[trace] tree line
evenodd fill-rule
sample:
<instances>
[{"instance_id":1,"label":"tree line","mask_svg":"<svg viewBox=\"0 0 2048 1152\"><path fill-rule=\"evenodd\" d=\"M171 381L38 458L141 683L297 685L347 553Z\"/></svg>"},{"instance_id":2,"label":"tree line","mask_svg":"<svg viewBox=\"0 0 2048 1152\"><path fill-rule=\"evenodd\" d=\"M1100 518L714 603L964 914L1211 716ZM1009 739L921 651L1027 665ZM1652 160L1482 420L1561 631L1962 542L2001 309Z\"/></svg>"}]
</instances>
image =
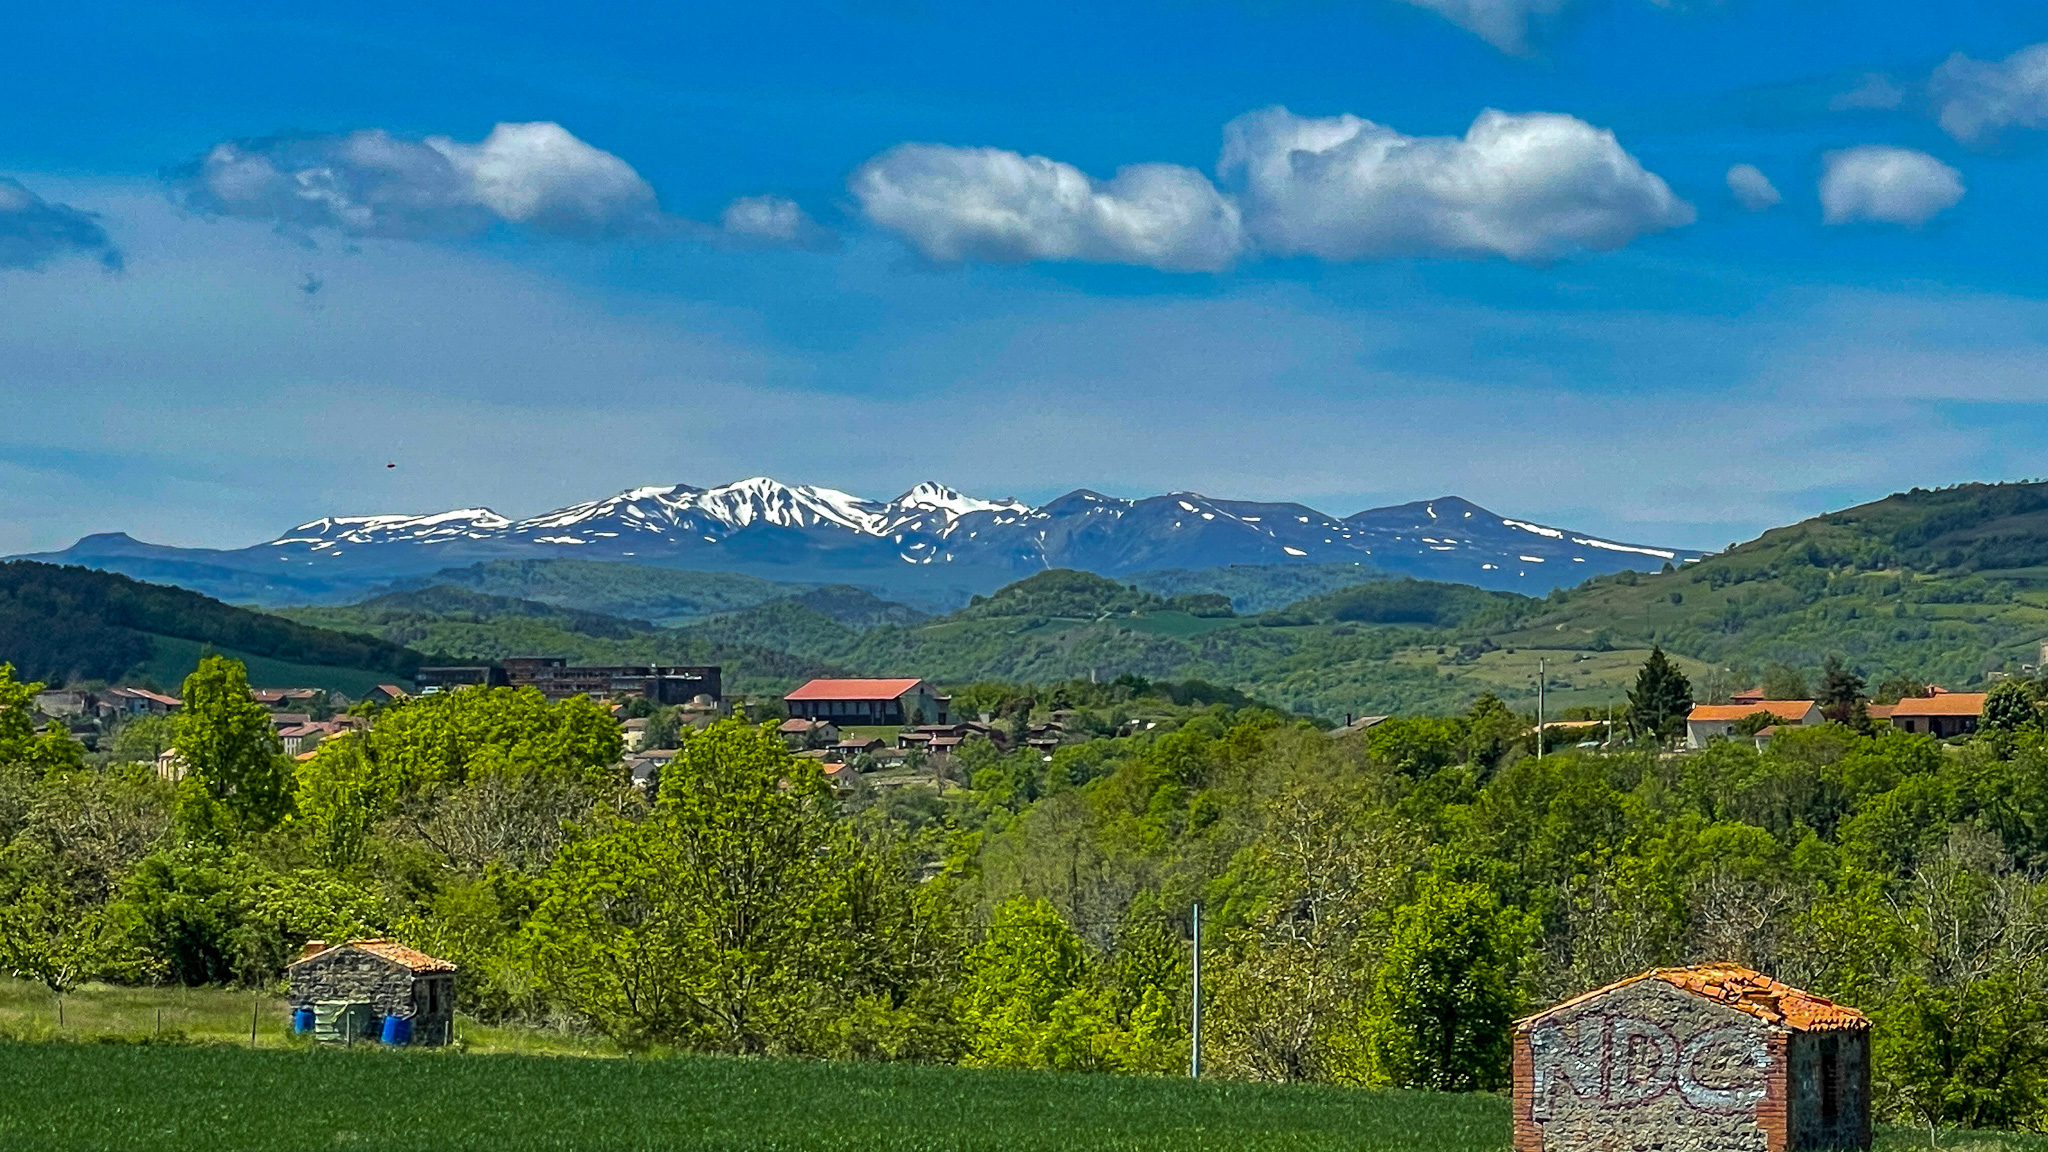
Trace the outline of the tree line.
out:
<instances>
[{"instance_id":1,"label":"tree line","mask_svg":"<svg viewBox=\"0 0 2048 1152\"><path fill-rule=\"evenodd\" d=\"M172 738L187 774L169 782L146 766L86 756L62 731L29 724L30 685L0 681L0 965L61 992L84 980L271 985L306 938L391 935L462 965L461 1008L480 1019L592 1030L634 1048L1174 1075L1189 1058L1190 907L1204 908L1204 1066L1220 1077L1467 1091L1504 1086L1510 1022L1522 1013L1653 966L1733 960L1870 1012L1877 1023L1875 1085L1883 1114L1924 1123L2018 1127L2048 1124L2048 740L2034 707L1977 738L1947 743L1847 721L1672 757L1654 738L1536 756L1527 720L1490 699L1459 715L1404 717L1343 738L1255 703L1189 698L1134 735L1098 736L1045 753L969 742L946 788L906 784L837 790L766 727L730 720L691 732L650 790L626 779L615 718L587 699L550 702L530 690L468 689L396 704L302 762L283 758L235 663L211 658L188 682ZM1669 667L1645 670L1639 719L1678 693ZM981 685L975 697L1013 713L1049 691ZM1121 689L1072 685L1068 696L1108 707Z\"/></svg>"}]
</instances>

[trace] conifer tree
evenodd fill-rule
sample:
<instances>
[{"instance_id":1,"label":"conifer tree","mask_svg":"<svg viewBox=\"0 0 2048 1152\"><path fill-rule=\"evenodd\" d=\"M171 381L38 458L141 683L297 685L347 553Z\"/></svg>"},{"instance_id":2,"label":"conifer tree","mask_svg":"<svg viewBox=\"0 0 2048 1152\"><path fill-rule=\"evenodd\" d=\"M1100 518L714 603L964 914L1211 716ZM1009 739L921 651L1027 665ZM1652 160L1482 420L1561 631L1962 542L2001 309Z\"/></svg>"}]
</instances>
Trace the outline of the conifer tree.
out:
<instances>
[{"instance_id":1,"label":"conifer tree","mask_svg":"<svg viewBox=\"0 0 2048 1152\"><path fill-rule=\"evenodd\" d=\"M1841 656L1831 653L1824 662L1819 699L1823 712L1830 721L1850 723L1857 703L1864 698L1865 680L1847 667Z\"/></svg>"},{"instance_id":2,"label":"conifer tree","mask_svg":"<svg viewBox=\"0 0 2048 1152\"><path fill-rule=\"evenodd\" d=\"M1662 738L1674 735L1681 730L1692 703L1692 686L1682 671L1656 646L1640 671L1635 687L1628 694L1631 722L1639 732Z\"/></svg>"}]
</instances>

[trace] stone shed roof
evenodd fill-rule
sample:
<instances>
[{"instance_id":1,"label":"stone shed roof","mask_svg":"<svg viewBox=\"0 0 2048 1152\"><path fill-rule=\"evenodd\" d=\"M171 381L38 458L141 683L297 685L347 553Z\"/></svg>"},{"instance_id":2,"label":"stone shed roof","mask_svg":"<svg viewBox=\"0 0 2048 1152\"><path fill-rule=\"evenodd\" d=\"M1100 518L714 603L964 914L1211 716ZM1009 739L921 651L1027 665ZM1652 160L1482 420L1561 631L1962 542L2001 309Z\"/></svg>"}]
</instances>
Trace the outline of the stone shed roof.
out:
<instances>
[{"instance_id":1,"label":"stone shed roof","mask_svg":"<svg viewBox=\"0 0 2048 1152\"><path fill-rule=\"evenodd\" d=\"M1790 986L1748 968L1731 964L1712 964L1689 967L1656 969L1578 996L1518 1022L1521 1027L1643 981L1657 980L1696 996L1744 1012L1771 1025L1797 1031L1835 1031L1868 1029L1869 1020L1862 1012Z\"/></svg>"},{"instance_id":2,"label":"stone shed roof","mask_svg":"<svg viewBox=\"0 0 2048 1152\"><path fill-rule=\"evenodd\" d=\"M405 967L419 974L456 972L457 966L453 963L433 957L403 944L383 938L350 940L345 944L333 946L303 958L292 966L329 954L340 948L351 947Z\"/></svg>"}]
</instances>

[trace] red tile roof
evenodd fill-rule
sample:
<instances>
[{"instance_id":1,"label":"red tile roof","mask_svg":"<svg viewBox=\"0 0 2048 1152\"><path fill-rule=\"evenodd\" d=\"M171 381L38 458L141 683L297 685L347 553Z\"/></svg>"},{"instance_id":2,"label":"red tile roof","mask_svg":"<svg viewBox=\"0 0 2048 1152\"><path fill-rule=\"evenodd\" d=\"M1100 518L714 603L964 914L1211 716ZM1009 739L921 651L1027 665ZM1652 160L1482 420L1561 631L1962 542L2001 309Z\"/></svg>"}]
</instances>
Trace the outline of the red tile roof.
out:
<instances>
[{"instance_id":1,"label":"red tile roof","mask_svg":"<svg viewBox=\"0 0 2048 1152\"><path fill-rule=\"evenodd\" d=\"M806 701L815 700L894 700L924 683L920 678L902 679L816 679L787 694L786 700Z\"/></svg>"},{"instance_id":2,"label":"red tile roof","mask_svg":"<svg viewBox=\"0 0 2048 1152\"><path fill-rule=\"evenodd\" d=\"M352 947L405 967L416 973L451 973L457 971L457 966L450 962L433 957L403 944L383 938L350 940L345 944L334 946L301 958L293 966L327 954L340 947Z\"/></svg>"},{"instance_id":3,"label":"red tile roof","mask_svg":"<svg viewBox=\"0 0 2048 1152\"><path fill-rule=\"evenodd\" d=\"M1694 995L1743 1012L1772 1025L1796 1031L1867 1030L1870 1021L1862 1012L1795 988L1747 968L1735 964L1717 963L1684 968L1656 969L1580 995L1517 1023L1524 1025L1645 980L1657 980Z\"/></svg>"},{"instance_id":4,"label":"red tile roof","mask_svg":"<svg viewBox=\"0 0 2048 1152\"><path fill-rule=\"evenodd\" d=\"M1800 701L1762 701L1754 703L1719 705L1698 705L1689 713L1688 720L1693 722L1712 721L1737 721L1761 712L1769 713L1781 721L1797 724L1814 708L1814 700Z\"/></svg>"},{"instance_id":5,"label":"red tile roof","mask_svg":"<svg viewBox=\"0 0 2048 1152\"><path fill-rule=\"evenodd\" d=\"M1904 698L1892 709L1892 718L1915 717L1973 717L1982 715L1987 693L1957 693L1951 692L1925 698Z\"/></svg>"},{"instance_id":6,"label":"red tile roof","mask_svg":"<svg viewBox=\"0 0 2048 1152\"><path fill-rule=\"evenodd\" d=\"M132 687L119 687L108 690L113 695L127 695L149 700L170 707L180 707L182 702L179 698L145 689Z\"/></svg>"}]
</instances>

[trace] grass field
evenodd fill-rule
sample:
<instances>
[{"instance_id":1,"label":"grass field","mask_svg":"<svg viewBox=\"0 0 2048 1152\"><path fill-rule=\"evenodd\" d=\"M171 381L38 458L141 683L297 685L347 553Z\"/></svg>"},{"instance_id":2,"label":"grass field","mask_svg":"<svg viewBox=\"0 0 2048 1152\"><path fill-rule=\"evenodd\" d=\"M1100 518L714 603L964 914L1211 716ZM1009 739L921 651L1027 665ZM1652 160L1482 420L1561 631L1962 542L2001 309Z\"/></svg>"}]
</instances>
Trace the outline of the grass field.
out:
<instances>
[{"instance_id":1,"label":"grass field","mask_svg":"<svg viewBox=\"0 0 2048 1152\"><path fill-rule=\"evenodd\" d=\"M317 1148L488 1150L650 1149L734 1152L1197 1152L1498 1152L1506 1147L1509 1111L1503 1098L1086 1075L982 1071L900 1065L812 1064L705 1058L587 1060L414 1051L254 1051L236 1047L0 1043L0 1148L50 1150L202 1149L206 1152L297 1152ZM1974 1152L2038 1152L2048 1145L2030 1138L1950 1133L1940 1146ZM1925 1147L1926 1134L1892 1130L1880 1136L1880 1149Z\"/></svg>"},{"instance_id":2,"label":"grass field","mask_svg":"<svg viewBox=\"0 0 2048 1152\"><path fill-rule=\"evenodd\" d=\"M175 694L184 680L197 666L203 654L210 653L232 657L245 663L251 685L257 687L314 687L343 692L354 698L359 698L377 684L398 679L391 673L301 664L205 645L193 640L158 635L153 637L154 648L152 657L140 671L141 678L154 682L164 691Z\"/></svg>"},{"instance_id":3,"label":"grass field","mask_svg":"<svg viewBox=\"0 0 2048 1152\"><path fill-rule=\"evenodd\" d=\"M63 997L61 1019L57 1000L40 985L0 978L0 1040L65 1041L88 1044L162 1041L250 1046L253 1023L257 1049L304 1049L308 1042L290 1033L286 1002L276 995L214 988L85 986ZM540 1029L487 1027L464 1018L458 1021L458 1040L463 1051L484 1054L617 1056L617 1047L597 1037Z\"/></svg>"},{"instance_id":4,"label":"grass field","mask_svg":"<svg viewBox=\"0 0 2048 1152\"><path fill-rule=\"evenodd\" d=\"M554 1032L460 1025L460 1050L317 1049L286 1031L283 1001L242 991L88 987L67 997L61 1028L48 993L17 981L0 984L0 1150L295 1152L319 1148L488 1150L492 1152L639 1149L715 1152L1505 1152L1509 1113L1502 1097L891 1065L804 1063L695 1057L623 1058L603 1041ZM1963 1152L2048 1152L2048 1139L1944 1132L1938 1146ZM1892 1152L1928 1147L1925 1132L1881 1131L1877 1147ZM257 1048L248 1047L252 1010L258 1024Z\"/></svg>"}]
</instances>

